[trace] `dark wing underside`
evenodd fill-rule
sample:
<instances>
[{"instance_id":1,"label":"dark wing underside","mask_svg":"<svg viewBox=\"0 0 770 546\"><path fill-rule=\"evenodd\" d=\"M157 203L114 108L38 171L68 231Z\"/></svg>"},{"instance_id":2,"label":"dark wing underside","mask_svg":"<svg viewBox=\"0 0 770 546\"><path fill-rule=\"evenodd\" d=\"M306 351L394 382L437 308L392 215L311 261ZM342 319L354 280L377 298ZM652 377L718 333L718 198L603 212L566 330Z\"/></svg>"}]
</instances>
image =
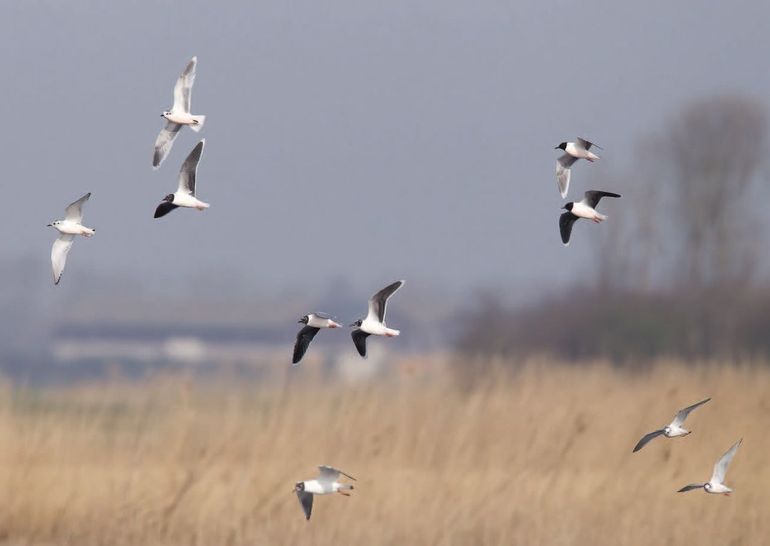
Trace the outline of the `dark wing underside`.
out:
<instances>
[{"instance_id":1,"label":"dark wing underside","mask_svg":"<svg viewBox=\"0 0 770 546\"><path fill-rule=\"evenodd\" d=\"M313 502L313 494L302 491L297 491L296 493L306 518L306 520L310 520L312 510Z\"/></svg>"},{"instance_id":2,"label":"dark wing underside","mask_svg":"<svg viewBox=\"0 0 770 546\"><path fill-rule=\"evenodd\" d=\"M351 336L358 352L362 357L366 357L366 338L371 335L359 329L352 331Z\"/></svg>"},{"instance_id":3,"label":"dark wing underside","mask_svg":"<svg viewBox=\"0 0 770 546\"><path fill-rule=\"evenodd\" d=\"M695 489L699 489L703 488L705 484L703 483L698 483L694 484L690 484L684 487L677 491L678 492L685 492L690 491Z\"/></svg>"},{"instance_id":4,"label":"dark wing underside","mask_svg":"<svg viewBox=\"0 0 770 546\"><path fill-rule=\"evenodd\" d=\"M320 329L315 327L306 326L297 333L292 362L294 364L298 364L303 357L313 339Z\"/></svg>"},{"instance_id":5,"label":"dark wing underside","mask_svg":"<svg viewBox=\"0 0 770 546\"><path fill-rule=\"evenodd\" d=\"M387 303L388 299L403 285L403 281L399 280L378 291L371 299L372 306L374 311L377 315L379 322L384 323Z\"/></svg>"},{"instance_id":6,"label":"dark wing underside","mask_svg":"<svg viewBox=\"0 0 770 546\"><path fill-rule=\"evenodd\" d=\"M565 212L560 216L559 223L561 237L563 244L568 245L570 240L572 229L574 222L578 220L578 217L570 212Z\"/></svg>"},{"instance_id":7,"label":"dark wing underside","mask_svg":"<svg viewBox=\"0 0 770 546\"><path fill-rule=\"evenodd\" d=\"M153 218L159 218L164 216L175 209L180 207L169 202L164 201L157 207Z\"/></svg>"},{"instance_id":8,"label":"dark wing underside","mask_svg":"<svg viewBox=\"0 0 770 546\"><path fill-rule=\"evenodd\" d=\"M636 452L640 450L650 441L664 432L663 430L657 430L647 434L641 438L634 448L632 452Z\"/></svg>"},{"instance_id":9,"label":"dark wing underside","mask_svg":"<svg viewBox=\"0 0 770 546\"><path fill-rule=\"evenodd\" d=\"M621 196L618 194L610 192L595 190L585 191L585 197L584 202L592 208L595 208L601 199L604 197L620 198Z\"/></svg>"}]
</instances>

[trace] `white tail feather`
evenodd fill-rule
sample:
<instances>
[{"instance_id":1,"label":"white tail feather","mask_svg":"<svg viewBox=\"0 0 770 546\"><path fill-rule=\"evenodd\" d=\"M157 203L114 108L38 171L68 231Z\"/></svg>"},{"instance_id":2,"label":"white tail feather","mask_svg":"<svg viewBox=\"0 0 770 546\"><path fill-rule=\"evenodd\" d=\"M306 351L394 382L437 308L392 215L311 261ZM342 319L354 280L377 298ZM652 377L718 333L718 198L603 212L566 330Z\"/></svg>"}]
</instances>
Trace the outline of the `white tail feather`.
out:
<instances>
[{"instance_id":1,"label":"white tail feather","mask_svg":"<svg viewBox=\"0 0 770 546\"><path fill-rule=\"evenodd\" d=\"M206 116L204 115L195 115L191 117L196 121L198 122L190 125L189 126L193 131L198 132L201 130L205 122Z\"/></svg>"}]
</instances>

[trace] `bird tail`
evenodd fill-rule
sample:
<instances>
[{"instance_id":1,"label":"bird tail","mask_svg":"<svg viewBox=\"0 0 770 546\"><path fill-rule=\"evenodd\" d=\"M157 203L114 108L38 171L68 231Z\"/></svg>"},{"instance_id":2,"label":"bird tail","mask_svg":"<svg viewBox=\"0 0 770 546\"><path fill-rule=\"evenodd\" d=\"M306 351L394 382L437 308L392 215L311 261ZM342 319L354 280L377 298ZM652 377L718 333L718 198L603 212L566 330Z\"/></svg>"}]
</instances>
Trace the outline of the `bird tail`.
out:
<instances>
[{"instance_id":1,"label":"bird tail","mask_svg":"<svg viewBox=\"0 0 770 546\"><path fill-rule=\"evenodd\" d=\"M191 124L190 127L193 131L198 132L201 130L205 122L206 116L204 115L193 115L192 118L196 123Z\"/></svg>"}]
</instances>

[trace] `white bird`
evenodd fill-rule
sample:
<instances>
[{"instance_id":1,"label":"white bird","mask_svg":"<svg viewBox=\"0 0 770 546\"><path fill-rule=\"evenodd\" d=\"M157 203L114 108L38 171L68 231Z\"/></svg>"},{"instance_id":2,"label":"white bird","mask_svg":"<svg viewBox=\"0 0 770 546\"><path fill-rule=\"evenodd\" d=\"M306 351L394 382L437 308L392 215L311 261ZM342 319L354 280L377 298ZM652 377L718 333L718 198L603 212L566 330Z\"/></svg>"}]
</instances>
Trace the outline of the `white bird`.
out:
<instances>
[{"instance_id":1,"label":"white bird","mask_svg":"<svg viewBox=\"0 0 770 546\"><path fill-rule=\"evenodd\" d=\"M353 485L339 482L337 481L341 474L355 481L356 479L342 471L326 465L319 466L320 474L316 479L298 482L295 485L294 491L298 498L307 520L309 520L311 516L314 495L325 495L335 493L339 493L346 496L351 496L344 491L355 489Z\"/></svg>"},{"instance_id":2,"label":"white bird","mask_svg":"<svg viewBox=\"0 0 770 546\"><path fill-rule=\"evenodd\" d=\"M53 273L53 277L55 285L59 284L63 270L65 266L67 257L76 235L91 237L95 234L95 229L86 227L81 224L83 215L82 206L90 197L92 193L89 192L65 208L65 220L56 220L46 226L50 227L54 227L60 234L52 246L51 257Z\"/></svg>"},{"instance_id":3,"label":"white bird","mask_svg":"<svg viewBox=\"0 0 770 546\"><path fill-rule=\"evenodd\" d=\"M366 357L366 338L370 335L376 335L390 337L394 337L399 335L401 331L388 328L385 323L386 308L388 299L404 284L404 280L399 280L380 290L369 299L368 306L368 313L365 319L360 319L350 325L357 327L351 333L352 338L356 348L362 357Z\"/></svg>"},{"instance_id":4,"label":"white bird","mask_svg":"<svg viewBox=\"0 0 770 546\"><path fill-rule=\"evenodd\" d=\"M607 216L599 213L594 209L603 197L621 198L620 194L596 190L585 191L584 199L578 202L572 202L568 203L561 208L568 210L560 216L559 223L561 237L564 245L568 247L574 222L581 218L593 220L595 223L599 223L607 219Z\"/></svg>"},{"instance_id":5,"label":"white bird","mask_svg":"<svg viewBox=\"0 0 770 546\"><path fill-rule=\"evenodd\" d=\"M190 153L181 167L178 179L178 188L175 193L166 195L156 209L154 217L159 218L179 207L194 208L200 211L210 208L209 204L199 200L196 196L196 181L197 169L205 144L205 139L202 139Z\"/></svg>"},{"instance_id":6,"label":"white bird","mask_svg":"<svg viewBox=\"0 0 770 546\"><path fill-rule=\"evenodd\" d=\"M325 328L338 328L342 326L334 320L332 316L322 313L311 313L302 317L298 322L307 325L298 332L295 343L292 364L297 365L303 357L313 339L320 329Z\"/></svg>"},{"instance_id":7,"label":"white bird","mask_svg":"<svg viewBox=\"0 0 770 546\"><path fill-rule=\"evenodd\" d=\"M180 129L185 125L189 126L192 130L198 132L203 127L206 115L194 115L190 114L191 106L191 91L196 75L197 57L193 57L189 62L177 81L174 88L174 101L171 110L163 112L160 116L166 119L166 125L160 132L155 143L153 161L153 168L157 169L166 158Z\"/></svg>"},{"instance_id":8,"label":"white bird","mask_svg":"<svg viewBox=\"0 0 770 546\"><path fill-rule=\"evenodd\" d=\"M594 153L589 151L592 146L602 150L601 147L587 140L578 137L576 142L563 142L554 149L562 149L565 153L557 159L556 169L557 183L562 198L566 197L568 191L571 173L570 168L578 159L585 159L591 162L601 158Z\"/></svg>"},{"instance_id":9,"label":"white bird","mask_svg":"<svg viewBox=\"0 0 770 546\"><path fill-rule=\"evenodd\" d=\"M704 483L693 483L682 488L677 492L686 492L695 489L703 488L707 493L716 494L722 494L729 496L733 490L724 484L725 475L728 467L742 441L740 438L715 464L713 470L712 476L708 482Z\"/></svg>"},{"instance_id":10,"label":"white bird","mask_svg":"<svg viewBox=\"0 0 770 546\"><path fill-rule=\"evenodd\" d=\"M643 448L647 443L658 436L663 435L668 438L672 438L676 437L685 436L692 432L683 428L683 424L690 412L702 405L710 401L710 397L697 403L680 410L676 415L672 422L663 428L647 434L641 438L632 451L636 452Z\"/></svg>"}]
</instances>

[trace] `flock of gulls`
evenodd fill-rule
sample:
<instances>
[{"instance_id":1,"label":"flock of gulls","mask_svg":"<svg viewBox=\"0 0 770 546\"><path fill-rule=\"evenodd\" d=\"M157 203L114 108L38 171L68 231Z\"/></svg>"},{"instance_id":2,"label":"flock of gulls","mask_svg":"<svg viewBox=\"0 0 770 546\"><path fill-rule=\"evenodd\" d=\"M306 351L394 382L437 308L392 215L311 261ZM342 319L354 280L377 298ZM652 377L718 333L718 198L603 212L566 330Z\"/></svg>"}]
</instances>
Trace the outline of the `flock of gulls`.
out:
<instances>
[{"instance_id":1,"label":"flock of gulls","mask_svg":"<svg viewBox=\"0 0 770 546\"><path fill-rule=\"evenodd\" d=\"M206 116L191 114L191 92L196 77L197 57L192 57L179 77L174 87L172 108L162 113L165 123L155 142L152 165L157 170L168 156L179 132L185 126L197 133L203 128ZM60 232L52 248L51 256L54 284L59 285L68 255L76 236L92 237L96 230L83 225L83 207L91 195L90 191L66 207L64 219L47 224ZM350 324L353 344L361 357L366 357L368 336L397 337L400 331L388 328L385 322L386 309L389 298L404 285L404 280L398 280L381 289L369 299L367 316ZM181 207L203 211L211 206L197 198L196 191L197 168L205 147L205 139L201 139L182 163L176 191L165 196L155 210L154 218L160 218ZM306 518L310 520L314 496L338 493L348 496L354 485L339 481L341 476L354 480L355 478L333 467L321 464L319 476L314 479L297 482L294 489ZM568 246L575 221L584 218L599 224L608 217L595 209L603 197L620 198L620 194L599 190L585 191L583 200L566 203L558 221L563 245ZM564 152L556 161L556 176L559 193L563 199L568 193L572 167L580 158L592 163L600 158L590 150L603 148L583 138L577 138L575 142L563 142L555 148ZM315 311L304 316L298 322L305 325L297 334L293 352L292 365L298 365L315 337L321 329L335 329L343 326L333 316ZM678 491L683 492L702 488L708 493L729 495L732 491L724 482L727 468L741 443L740 439L715 464L711 478L708 482L689 484ZM637 452L658 435L673 438L691 434L682 426L689 413L711 399L707 399L679 411L671 424L645 435L632 450Z\"/></svg>"}]
</instances>

